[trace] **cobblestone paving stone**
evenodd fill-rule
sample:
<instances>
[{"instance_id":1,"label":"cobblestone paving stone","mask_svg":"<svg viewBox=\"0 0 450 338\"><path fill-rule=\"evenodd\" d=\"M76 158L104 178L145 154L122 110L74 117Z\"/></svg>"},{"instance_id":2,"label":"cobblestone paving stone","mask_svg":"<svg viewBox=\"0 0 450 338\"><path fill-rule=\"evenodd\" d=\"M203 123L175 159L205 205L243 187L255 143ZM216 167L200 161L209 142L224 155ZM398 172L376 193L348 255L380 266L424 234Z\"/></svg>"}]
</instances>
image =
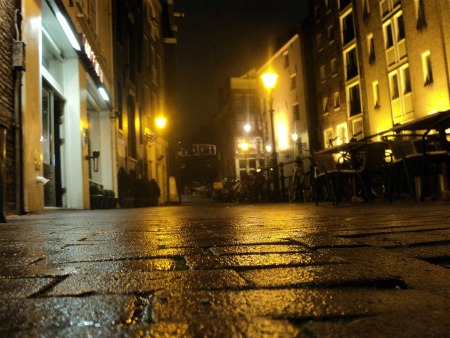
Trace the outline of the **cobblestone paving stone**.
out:
<instances>
[{"instance_id":1,"label":"cobblestone paving stone","mask_svg":"<svg viewBox=\"0 0 450 338\"><path fill-rule=\"evenodd\" d=\"M48 210L41 214L9 217L8 223L0 225L0 337L358 337L450 337L450 203L443 201L420 203L398 201L393 203L343 204L337 207L324 203L318 206L311 204L194 204L151 208L89 211Z\"/></svg>"}]
</instances>

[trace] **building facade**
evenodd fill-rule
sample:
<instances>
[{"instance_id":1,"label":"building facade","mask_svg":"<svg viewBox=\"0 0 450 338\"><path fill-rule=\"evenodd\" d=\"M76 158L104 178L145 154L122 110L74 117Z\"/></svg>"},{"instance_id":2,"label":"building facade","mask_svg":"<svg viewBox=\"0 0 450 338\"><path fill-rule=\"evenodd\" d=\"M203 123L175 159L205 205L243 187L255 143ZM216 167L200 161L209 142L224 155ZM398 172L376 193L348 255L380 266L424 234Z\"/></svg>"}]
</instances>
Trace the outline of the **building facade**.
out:
<instances>
[{"instance_id":1,"label":"building facade","mask_svg":"<svg viewBox=\"0 0 450 338\"><path fill-rule=\"evenodd\" d=\"M17 11L17 6L14 1L4 1L0 3L0 34L3 42L0 47L0 89L1 93L0 100L0 163L1 167L0 171L1 189L0 193L1 209L6 213L15 212L20 204L16 199L16 192L20 190L20 186L15 185L20 176L20 170L17 170L17 158L16 137L20 135L16 127L18 123L18 106L15 100L16 94L20 89L20 85L19 78L24 66L21 62L14 66L13 57L13 47L14 41L20 41L21 37L16 33L16 24L20 25L20 17ZM4 222L4 215L2 215L3 220Z\"/></svg>"},{"instance_id":2,"label":"building facade","mask_svg":"<svg viewBox=\"0 0 450 338\"><path fill-rule=\"evenodd\" d=\"M21 209L25 212L41 211L45 207L58 207L82 209L90 208L90 184L97 184L104 189L117 190L115 182L114 130L111 115L114 76L113 78L112 27L111 5L106 3L99 6L97 2L85 0L51 0L47 1L22 1L19 8L24 19L20 28L25 48L25 70L22 76L21 105L20 109L22 137L21 143L22 193L23 204Z\"/></svg>"},{"instance_id":3,"label":"building facade","mask_svg":"<svg viewBox=\"0 0 450 338\"><path fill-rule=\"evenodd\" d=\"M241 77L228 79L225 88L224 94L221 100L222 106L220 113L216 115L216 125L220 127L220 132L217 133L217 141L220 163L220 175L222 180L240 180L264 166L266 159L264 150L263 129L263 121L261 116L258 96L256 75L255 71L251 71Z\"/></svg>"},{"instance_id":4,"label":"building facade","mask_svg":"<svg viewBox=\"0 0 450 338\"><path fill-rule=\"evenodd\" d=\"M344 143L356 134L358 138L368 137L386 131L395 124L402 123L436 112L449 109L450 105L449 69L448 62L449 23L447 19L450 13L449 2L436 0L427 1L373 0L362 0L358 1L344 0L329 1L325 0L313 0L311 10L314 39L313 49L316 89L316 99L320 104L317 114L322 135L322 143L324 147Z\"/></svg>"},{"instance_id":5,"label":"building facade","mask_svg":"<svg viewBox=\"0 0 450 338\"><path fill-rule=\"evenodd\" d=\"M161 192L159 203L164 203L168 201L169 186L168 163L169 154L168 149L168 143L163 127L154 122L167 118L174 93L167 88L165 78L166 69L165 54L169 63L175 60L173 56L176 39L175 35L176 27L173 21L173 1L148 0L137 1L113 0L115 53L116 87L117 104L116 108L117 130L116 136L117 142L117 161L119 188L119 197L126 196L134 188L129 186L138 180L155 180L159 187Z\"/></svg>"},{"instance_id":6,"label":"building facade","mask_svg":"<svg viewBox=\"0 0 450 338\"><path fill-rule=\"evenodd\" d=\"M304 43L299 34L295 34L291 39L274 54L268 62L257 71L259 97L261 101L262 114L265 122L264 135L264 146L275 144L279 164L283 162L285 174L289 175L293 173L296 158L309 155L309 149L316 144L313 102L308 98L310 94L308 87L312 85L309 81L307 58ZM268 71L276 73L278 78L275 88L269 94L262 83L261 76ZM274 136L270 125L273 121ZM273 109L273 119L270 115L270 109ZM269 106L272 99L272 107Z\"/></svg>"}]
</instances>

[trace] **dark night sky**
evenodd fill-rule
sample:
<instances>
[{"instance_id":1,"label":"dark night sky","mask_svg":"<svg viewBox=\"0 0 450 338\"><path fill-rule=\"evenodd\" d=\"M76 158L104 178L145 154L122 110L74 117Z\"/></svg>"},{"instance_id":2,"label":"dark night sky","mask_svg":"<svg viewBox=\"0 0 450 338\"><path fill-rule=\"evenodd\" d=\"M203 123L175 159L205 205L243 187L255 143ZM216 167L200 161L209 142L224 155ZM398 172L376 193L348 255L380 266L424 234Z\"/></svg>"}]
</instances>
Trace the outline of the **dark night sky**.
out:
<instances>
[{"instance_id":1,"label":"dark night sky","mask_svg":"<svg viewBox=\"0 0 450 338\"><path fill-rule=\"evenodd\" d=\"M241 76L250 69L262 66L269 57L276 38L281 35L298 26L307 12L307 0L175 0L175 11L184 13L184 18L177 20L178 30L177 63L178 109L177 125L183 125L174 136L195 142L206 142L208 133L199 131L198 127L206 124L217 111L218 107L218 93L220 88L224 86L226 79L233 76Z\"/></svg>"}]
</instances>

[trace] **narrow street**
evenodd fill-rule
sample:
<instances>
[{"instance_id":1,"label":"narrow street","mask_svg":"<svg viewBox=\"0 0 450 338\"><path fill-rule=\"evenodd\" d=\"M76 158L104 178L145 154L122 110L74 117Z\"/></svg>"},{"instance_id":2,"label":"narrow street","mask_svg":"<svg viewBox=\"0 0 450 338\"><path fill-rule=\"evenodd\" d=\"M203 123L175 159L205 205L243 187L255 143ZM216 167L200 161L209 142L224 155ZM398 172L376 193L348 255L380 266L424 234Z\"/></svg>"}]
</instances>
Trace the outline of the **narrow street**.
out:
<instances>
[{"instance_id":1,"label":"narrow street","mask_svg":"<svg viewBox=\"0 0 450 338\"><path fill-rule=\"evenodd\" d=\"M281 337L450 337L450 203L441 201L421 203L398 201L393 203L347 204L334 207L330 204L226 204L210 203L146 208L85 211L48 210L41 214L14 216L0 226L0 337L7 337Z\"/></svg>"}]
</instances>

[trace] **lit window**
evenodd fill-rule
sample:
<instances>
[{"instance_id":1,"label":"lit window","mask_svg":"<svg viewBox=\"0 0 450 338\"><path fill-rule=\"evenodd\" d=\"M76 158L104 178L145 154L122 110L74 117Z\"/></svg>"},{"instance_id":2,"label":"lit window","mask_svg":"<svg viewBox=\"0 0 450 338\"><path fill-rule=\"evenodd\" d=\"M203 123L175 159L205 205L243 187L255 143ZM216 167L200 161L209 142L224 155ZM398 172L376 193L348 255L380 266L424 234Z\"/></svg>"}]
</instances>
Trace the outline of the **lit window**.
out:
<instances>
[{"instance_id":1,"label":"lit window","mask_svg":"<svg viewBox=\"0 0 450 338\"><path fill-rule=\"evenodd\" d=\"M424 79L424 87L433 83L433 77L431 60L430 51L425 52L427 53L422 54L422 63Z\"/></svg>"},{"instance_id":2,"label":"lit window","mask_svg":"<svg viewBox=\"0 0 450 338\"><path fill-rule=\"evenodd\" d=\"M325 147L329 147L332 142L333 138L333 129L331 128L327 128L329 129L325 129L323 133L324 139L324 141Z\"/></svg>"}]
</instances>

